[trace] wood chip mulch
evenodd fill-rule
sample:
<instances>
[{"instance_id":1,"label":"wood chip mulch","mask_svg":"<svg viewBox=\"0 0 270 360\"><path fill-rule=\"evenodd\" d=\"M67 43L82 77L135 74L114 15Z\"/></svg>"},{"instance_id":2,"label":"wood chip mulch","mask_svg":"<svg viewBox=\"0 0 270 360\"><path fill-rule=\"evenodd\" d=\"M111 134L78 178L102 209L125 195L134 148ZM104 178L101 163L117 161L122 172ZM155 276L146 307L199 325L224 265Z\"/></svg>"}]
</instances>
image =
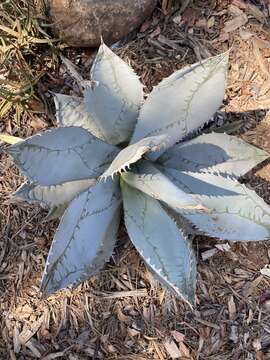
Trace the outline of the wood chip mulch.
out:
<instances>
[{"instance_id":1,"label":"wood chip mulch","mask_svg":"<svg viewBox=\"0 0 270 360\"><path fill-rule=\"evenodd\" d=\"M197 252L199 273L196 304L194 311L168 293L157 284L128 240L124 228L120 231L118 244L113 258L100 274L72 291L66 290L44 299L40 298L39 285L50 243L58 222L43 223L45 212L39 208L25 204L13 204L10 194L22 183L23 178L3 150L0 154L0 359L25 359L40 358L44 360L61 359L75 360L88 359L108 359L130 360L157 359L270 360L270 243L231 243L205 239L194 241ZM148 91L165 76L186 65L231 48L229 80L224 104L215 117L215 122L209 125L214 127L227 126L231 133L239 135L249 142L270 151L270 115L268 111L270 100L270 31L269 8L267 1L195 1L181 13L177 2L164 1L164 9L157 8L152 17L143 24L136 36L115 49L121 57L128 61L140 76ZM51 106L46 113L26 115L22 118L19 126L12 117L1 124L1 129L21 137L26 137L54 124L52 100L49 91L59 91L69 94L80 92L73 85L63 66L57 66L41 79L40 88ZM270 204L270 164L266 163L243 180L254 189ZM74 61L87 75L94 55L88 50L64 49L65 56Z\"/></svg>"}]
</instances>

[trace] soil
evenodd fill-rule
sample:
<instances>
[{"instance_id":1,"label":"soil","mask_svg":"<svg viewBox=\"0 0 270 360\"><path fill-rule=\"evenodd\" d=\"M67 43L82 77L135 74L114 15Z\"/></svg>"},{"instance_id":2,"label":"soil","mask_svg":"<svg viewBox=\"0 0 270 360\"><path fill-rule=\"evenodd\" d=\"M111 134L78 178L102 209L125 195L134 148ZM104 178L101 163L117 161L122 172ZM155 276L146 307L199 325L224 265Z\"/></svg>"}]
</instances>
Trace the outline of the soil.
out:
<instances>
[{"instance_id":1,"label":"soil","mask_svg":"<svg viewBox=\"0 0 270 360\"><path fill-rule=\"evenodd\" d=\"M43 222L46 212L38 207L12 201L11 195L24 179L3 150L0 157L0 359L30 359L34 358L79 360L84 359L120 359L127 360L160 359L263 360L270 359L270 269L267 273L270 260L269 241L253 243L229 243L201 237L197 237L193 242L197 252L199 274L195 310L191 309L159 286L145 266L128 239L123 226L120 232L116 250L109 264L97 275L73 290L64 290L46 299L42 299L39 292L40 281L49 247L59 221ZM132 66L140 76L148 91L164 77L185 65L230 49L229 80L223 105L210 124L212 130L224 125L229 133L237 135L270 152L270 115L268 111L270 103L270 35L269 4L265 1L195 1L181 13L168 1L163 1L163 7L158 6L152 17L144 23L137 33L115 47L115 51ZM50 91L59 91L69 94L80 93L62 65L57 65L40 80L39 88L52 108L23 116L19 127L13 118L5 119L5 129L11 128L16 135L23 138L55 124ZM261 167L249 173L242 179L270 204L270 164L266 161ZM64 48L64 55L78 65L84 76L88 74L94 55L92 50Z\"/></svg>"}]
</instances>

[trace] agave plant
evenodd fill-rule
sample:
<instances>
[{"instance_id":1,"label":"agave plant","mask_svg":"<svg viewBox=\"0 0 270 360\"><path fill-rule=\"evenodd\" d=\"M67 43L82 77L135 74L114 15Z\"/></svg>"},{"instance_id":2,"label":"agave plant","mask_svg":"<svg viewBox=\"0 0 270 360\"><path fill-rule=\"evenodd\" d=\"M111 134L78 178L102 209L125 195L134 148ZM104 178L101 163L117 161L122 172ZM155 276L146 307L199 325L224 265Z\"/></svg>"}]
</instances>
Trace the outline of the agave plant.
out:
<instances>
[{"instance_id":1,"label":"agave plant","mask_svg":"<svg viewBox=\"0 0 270 360\"><path fill-rule=\"evenodd\" d=\"M263 240L270 237L270 208L256 193L237 181L239 177L268 157L267 153L235 137L218 133L203 134L186 142L187 136L201 129L213 115L223 100L227 73L228 53L216 56L177 71L160 83L145 100L141 82L130 67L103 43L91 68L91 81L83 80L69 64L71 71L83 89L84 97L80 98L59 94L55 96L56 114L60 127L43 132L11 146L8 151L28 179L16 192L16 196L31 202L37 202L50 209L50 216L63 215L50 249L41 285L42 292L47 295L69 285L75 285L87 279L98 271L112 255L115 244L123 206L126 229L132 242L146 263L163 285L170 289L175 295L192 304L195 298L196 280L196 256L184 230L184 218L194 230L212 237L234 241L239 240Z\"/></svg>"}]
</instances>

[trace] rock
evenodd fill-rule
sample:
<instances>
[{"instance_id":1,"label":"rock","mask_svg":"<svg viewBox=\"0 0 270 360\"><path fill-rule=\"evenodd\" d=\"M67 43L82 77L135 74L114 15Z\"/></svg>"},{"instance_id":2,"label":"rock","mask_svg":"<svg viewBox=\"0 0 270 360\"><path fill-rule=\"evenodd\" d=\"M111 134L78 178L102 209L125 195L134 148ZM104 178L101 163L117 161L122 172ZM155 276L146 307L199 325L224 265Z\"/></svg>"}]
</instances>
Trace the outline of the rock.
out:
<instances>
[{"instance_id":1,"label":"rock","mask_svg":"<svg viewBox=\"0 0 270 360\"><path fill-rule=\"evenodd\" d=\"M70 46L79 47L90 47L99 46L101 35L106 43L111 44L123 38L129 33L138 27L152 12L156 4L156 0L47 0L48 9L51 20L53 24L53 30L55 35Z\"/></svg>"}]
</instances>

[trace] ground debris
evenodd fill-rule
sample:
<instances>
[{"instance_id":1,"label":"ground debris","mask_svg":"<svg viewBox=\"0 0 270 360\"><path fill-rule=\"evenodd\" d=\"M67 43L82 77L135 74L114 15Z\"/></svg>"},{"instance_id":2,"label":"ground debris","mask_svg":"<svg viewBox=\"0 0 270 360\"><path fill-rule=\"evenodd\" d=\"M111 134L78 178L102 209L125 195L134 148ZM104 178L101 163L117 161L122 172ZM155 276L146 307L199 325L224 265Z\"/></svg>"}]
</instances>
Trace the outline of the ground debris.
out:
<instances>
[{"instance_id":1,"label":"ground debris","mask_svg":"<svg viewBox=\"0 0 270 360\"><path fill-rule=\"evenodd\" d=\"M75 360L99 359L140 360L194 359L229 360L259 360L270 359L270 333L269 320L270 298L270 279L266 265L270 263L269 243L218 243L214 240L199 236L194 239L194 245L197 250L199 272L196 303L194 311L160 287L129 242L125 230L121 228L116 252L108 265L97 275L73 290L64 290L43 300L39 292L40 280L50 243L58 221L47 223L41 222L46 214L44 210L25 204L18 206L10 201L10 195L24 180L3 150L0 154L0 223L0 359L23 359L40 358L44 360L60 359ZM270 50L270 33L266 9L260 1L247 2L241 0L225 1L194 2L183 12L179 13L179 2L164 1L164 9L158 8L132 40L116 48L117 53L133 67L149 92L162 78L187 65L230 49L230 68L226 97L223 108L216 115L211 129L230 132L270 152L270 128L269 124L270 88L269 68ZM24 138L55 124L51 91L72 95L80 95L81 88L73 82L65 66L39 52L37 59L29 54L34 74L45 71L36 88L50 106L44 111L43 102L31 103L32 112L24 112L18 124L14 109L0 121L0 131ZM270 164L266 163L259 169L243 178L265 201L270 202ZM63 55L77 65L86 79L93 59L93 50L79 49L63 49ZM4 80L9 75L6 71L0 74L0 79Z\"/></svg>"}]
</instances>

